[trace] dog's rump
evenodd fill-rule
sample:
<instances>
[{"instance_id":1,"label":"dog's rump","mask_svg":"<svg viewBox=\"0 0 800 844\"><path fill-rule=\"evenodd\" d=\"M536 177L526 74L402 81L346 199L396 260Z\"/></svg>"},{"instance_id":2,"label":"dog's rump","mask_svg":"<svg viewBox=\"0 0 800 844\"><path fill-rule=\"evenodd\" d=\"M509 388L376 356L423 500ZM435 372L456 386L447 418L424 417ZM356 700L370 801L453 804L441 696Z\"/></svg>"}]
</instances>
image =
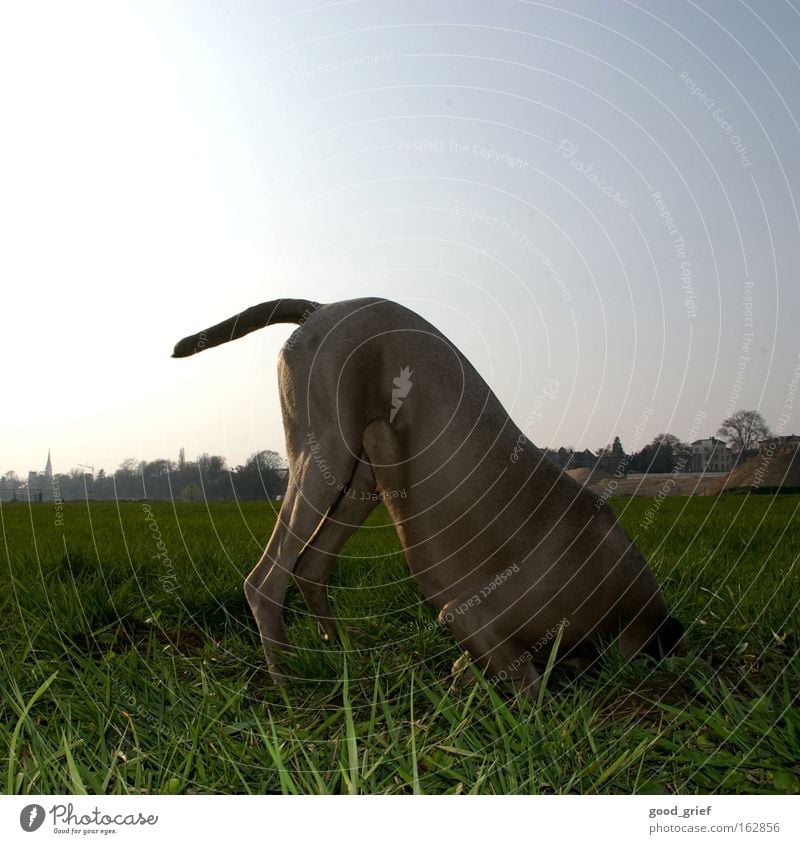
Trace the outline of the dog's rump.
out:
<instances>
[{"instance_id":1,"label":"dog's rump","mask_svg":"<svg viewBox=\"0 0 800 844\"><path fill-rule=\"evenodd\" d=\"M440 620L491 677L510 680L536 700L541 678L533 663L548 656L555 630L561 629L560 648L574 659L590 662L603 641L614 639L627 659L643 651L657 658L680 647L683 629L671 615L652 570L608 507L597 507L596 498L544 457L518 428L474 366L437 328L403 306L378 297L320 304L307 300L281 299L259 304L176 344L174 357L186 357L277 322L305 325L281 348L278 375L289 466L289 484L274 531L261 558L245 581L245 593L259 630L267 664L276 682L287 682L279 652L291 648L281 614L292 577L329 638L337 632L326 590L335 557L381 499L392 517L409 567L424 597L440 611ZM359 484L352 481L359 469L367 476ZM368 493L365 499L348 495L353 489Z\"/></svg>"},{"instance_id":2,"label":"dog's rump","mask_svg":"<svg viewBox=\"0 0 800 844\"><path fill-rule=\"evenodd\" d=\"M261 303L202 331L181 339L175 346L172 357L177 358L190 356L204 350L239 338L247 334L273 324L284 323L302 324L304 320L322 306L318 303L303 299L278 299Z\"/></svg>"}]
</instances>

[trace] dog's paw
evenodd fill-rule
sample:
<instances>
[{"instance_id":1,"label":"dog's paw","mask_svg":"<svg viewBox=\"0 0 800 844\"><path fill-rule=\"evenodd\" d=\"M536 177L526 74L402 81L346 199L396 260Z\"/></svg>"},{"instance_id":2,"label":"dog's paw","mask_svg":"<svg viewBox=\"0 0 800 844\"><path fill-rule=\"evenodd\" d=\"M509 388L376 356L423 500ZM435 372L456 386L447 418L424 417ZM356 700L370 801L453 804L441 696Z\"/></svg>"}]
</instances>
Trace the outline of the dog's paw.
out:
<instances>
[{"instance_id":1,"label":"dog's paw","mask_svg":"<svg viewBox=\"0 0 800 844\"><path fill-rule=\"evenodd\" d=\"M464 672L471 661L471 658L468 651L465 651L459 658L454 661L451 668L451 676L457 677Z\"/></svg>"},{"instance_id":2,"label":"dog's paw","mask_svg":"<svg viewBox=\"0 0 800 844\"><path fill-rule=\"evenodd\" d=\"M345 640L357 644L365 640L365 635L360 628L348 627L338 629L334 635L330 635L327 631L322 634L322 640L327 643L335 642Z\"/></svg>"},{"instance_id":3,"label":"dog's paw","mask_svg":"<svg viewBox=\"0 0 800 844\"><path fill-rule=\"evenodd\" d=\"M451 675L454 687L471 685L475 682L477 678L474 672L469 668L472 663L472 659L468 651L465 651L459 658L455 660L451 668Z\"/></svg>"}]
</instances>

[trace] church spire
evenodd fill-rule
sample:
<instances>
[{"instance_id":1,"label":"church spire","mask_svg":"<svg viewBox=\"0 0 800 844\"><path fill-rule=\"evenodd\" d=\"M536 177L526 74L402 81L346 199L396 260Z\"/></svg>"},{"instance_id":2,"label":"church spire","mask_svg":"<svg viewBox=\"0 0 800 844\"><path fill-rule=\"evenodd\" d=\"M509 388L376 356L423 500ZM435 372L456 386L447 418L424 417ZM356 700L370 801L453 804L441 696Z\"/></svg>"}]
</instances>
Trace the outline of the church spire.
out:
<instances>
[{"instance_id":1,"label":"church spire","mask_svg":"<svg viewBox=\"0 0 800 844\"><path fill-rule=\"evenodd\" d=\"M52 467L50 449L48 449L48 456L46 466L44 472L46 478L52 478Z\"/></svg>"}]
</instances>

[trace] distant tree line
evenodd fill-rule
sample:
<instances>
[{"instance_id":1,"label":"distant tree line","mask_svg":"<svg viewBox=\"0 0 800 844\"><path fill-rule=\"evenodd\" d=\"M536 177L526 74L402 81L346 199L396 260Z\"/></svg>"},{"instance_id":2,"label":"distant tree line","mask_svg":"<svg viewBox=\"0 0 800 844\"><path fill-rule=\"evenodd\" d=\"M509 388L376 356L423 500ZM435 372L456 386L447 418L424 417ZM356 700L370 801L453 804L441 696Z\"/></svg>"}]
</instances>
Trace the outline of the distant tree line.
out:
<instances>
[{"instance_id":1,"label":"distant tree line","mask_svg":"<svg viewBox=\"0 0 800 844\"><path fill-rule=\"evenodd\" d=\"M612 443L593 451L586 449L580 452L571 447L545 450L545 455L563 469L586 468L597 468L610 474L649 473L669 473L675 471L691 471L691 446L672 434L661 433L639 451L631 454L625 452L619 437L615 437Z\"/></svg>"},{"instance_id":2,"label":"distant tree line","mask_svg":"<svg viewBox=\"0 0 800 844\"><path fill-rule=\"evenodd\" d=\"M274 499L285 494L287 478L286 463L277 452L265 450L252 454L244 464L229 468L225 457L204 453L194 461L187 461L182 448L177 462L161 458L150 462L126 459L114 473L109 475L102 469L95 475L77 469L50 477L44 473L30 472L26 484L11 470L0 478L0 500L75 500L87 498L97 500L133 499L198 501L203 500L257 500ZM619 438L595 451L564 447L544 450L545 456L563 469L594 468L619 476L631 473L663 473L697 471L692 464L691 445L668 433L660 433L639 451L627 455ZM717 434L739 461L756 452L759 441L770 436L769 428L760 413L754 410L742 410L723 420Z\"/></svg>"},{"instance_id":3,"label":"distant tree line","mask_svg":"<svg viewBox=\"0 0 800 844\"><path fill-rule=\"evenodd\" d=\"M274 499L285 494L287 478L285 461L277 452L265 450L252 454L243 465L229 468L225 457L204 453L194 461L187 461L182 448L178 460L159 459L148 462L127 458L114 473L108 474L101 468L95 475L75 468L67 474L28 473L27 485L13 472L8 472L0 478L0 500L44 500L108 500L131 499L195 501L206 500L261 500Z\"/></svg>"},{"instance_id":4,"label":"distant tree line","mask_svg":"<svg viewBox=\"0 0 800 844\"><path fill-rule=\"evenodd\" d=\"M626 454L619 437L615 437L613 442L592 452L588 449L578 451L572 447L544 450L545 455L563 469L584 468L597 468L610 474L695 472L692 462L692 446L670 433L659 433L651 442L635 453ZM720 440L730 448L736 463L758 452L758 442L770 436L770 430L762 415L756 410L741 410L724 419L716 433Z\"/></svg>"}]
</instances>

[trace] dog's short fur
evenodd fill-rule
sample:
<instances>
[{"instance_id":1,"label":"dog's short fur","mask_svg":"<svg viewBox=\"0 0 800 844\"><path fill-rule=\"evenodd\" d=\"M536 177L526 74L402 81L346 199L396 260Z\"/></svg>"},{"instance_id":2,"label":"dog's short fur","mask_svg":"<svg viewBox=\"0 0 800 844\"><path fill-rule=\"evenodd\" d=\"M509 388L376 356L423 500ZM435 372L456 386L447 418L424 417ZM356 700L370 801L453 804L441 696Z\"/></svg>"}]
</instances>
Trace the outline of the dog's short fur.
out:
<instances>
[{"instance_id":1,"label":"dog's short fur","mask_svg":"<svg viewBox=\"0 0 800 844\"><path fill-rule=\"evenodd\" d=\"M539 666L559 634L560 652L584 661L601 639L615 638L626 657L645 652L657 658L674 650L682 636L681 624L671 616L651 570L610 510L545 458L519 431L487 384L454 345L422 317L392 301L370 298L327 304L285 299L264 303L177 343L173 357L185 357L274 323L291 321L300 325L281 350L278 370L290 479L276 526L262 557L245 581L245 592L258 626L270 671L277 683L286 680L278 653L290 647L281 615L288 586L293 578L328 637L337 634L327 596L327 582L338 551L382 499L393 519L409 566L424 597L440 611L439 618L477 662L494 678L509 678L532 696L539 686Z\"/></svg>"}]
</instances>

